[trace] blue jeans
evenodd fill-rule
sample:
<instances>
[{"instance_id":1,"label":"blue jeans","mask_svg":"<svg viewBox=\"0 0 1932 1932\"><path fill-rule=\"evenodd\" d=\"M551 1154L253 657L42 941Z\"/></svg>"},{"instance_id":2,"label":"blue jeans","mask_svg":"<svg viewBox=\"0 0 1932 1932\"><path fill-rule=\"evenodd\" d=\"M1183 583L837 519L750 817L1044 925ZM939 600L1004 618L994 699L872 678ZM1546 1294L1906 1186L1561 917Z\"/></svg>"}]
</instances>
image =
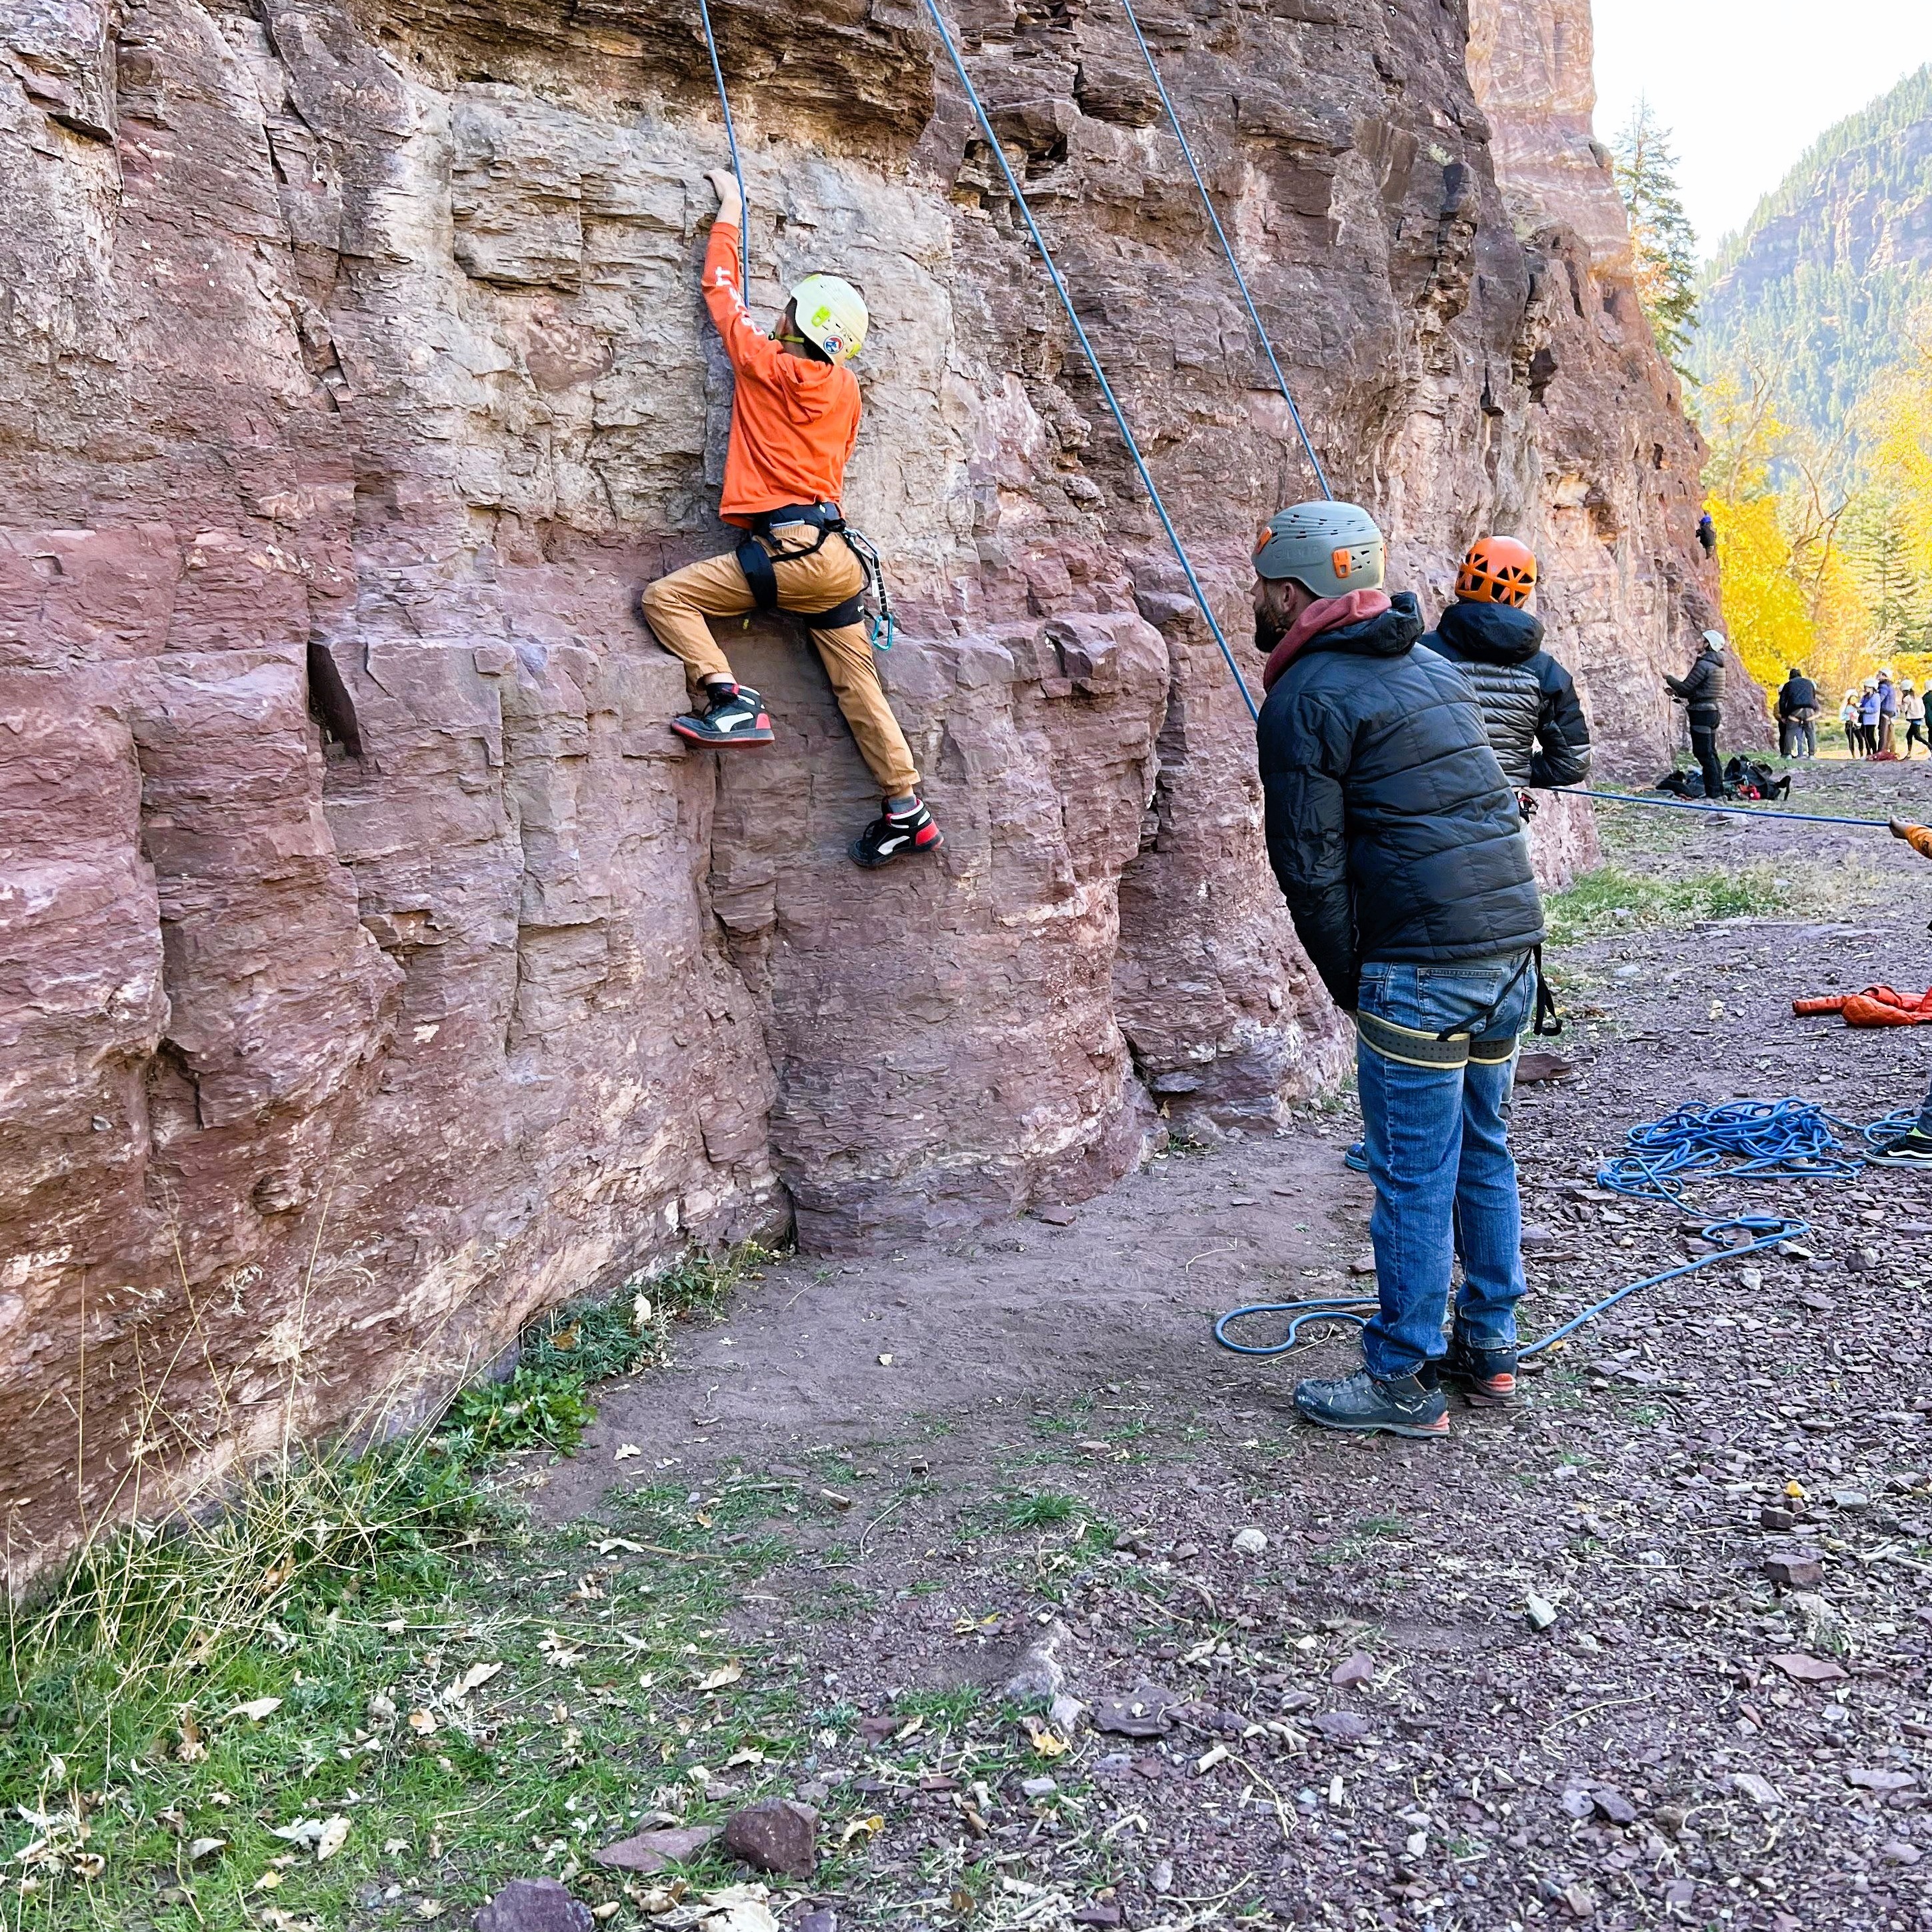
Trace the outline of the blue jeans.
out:
<instances>
[{"instance_id":1,"label":"blue jeans","mask_svg":"<svg viewBox=\"0 0 1932 1932\"><path fill-rule=\"evenodd\" d=\"M1455 1255L1461 1253L1465 1274L1456 1324L1474 1348L1509 1348L1515 1340L1514 1305L1526 1290L1520 1256L1521 1218L1516 1174L1507 1140L1507 1110L1514 1078L1515 1044L1534 1012L1535 974L1523 955L1506 958L1435 967L1370 962L1361 969L1360 1012L1410 1034L1373 1030L1390 1052L1377 1051L1366 1037L1358 1044L1358 1068L1367 1156L1377 1195L1370 1225L1381 1307L1363 1331L1364 1358L1371 1374L1384 1379L1408 1375L1446 1352L1443 1331ZM1465 1043L1472 1054L1466 1065L1408 1064L1410 1059L1450 1060ZM1435 1036L1454 1028L1464 1036L1438 1046Z\"/></svg>"}]
</instances>

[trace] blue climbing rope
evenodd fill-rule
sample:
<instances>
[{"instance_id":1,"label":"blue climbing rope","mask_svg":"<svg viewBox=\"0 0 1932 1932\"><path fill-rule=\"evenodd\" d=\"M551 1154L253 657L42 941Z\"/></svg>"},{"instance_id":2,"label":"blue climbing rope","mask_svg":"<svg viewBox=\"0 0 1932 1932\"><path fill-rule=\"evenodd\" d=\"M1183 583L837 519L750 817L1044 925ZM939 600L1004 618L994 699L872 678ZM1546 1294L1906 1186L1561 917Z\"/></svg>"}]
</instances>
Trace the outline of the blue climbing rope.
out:
<instances>
[{"instance_id":1,"label":"blue climbing rope","mask_svg":"<svg viewBox=\"0 0 1932 1932\"><path fill-rule=\"evenodd\" d=\"M1070 292L998 139L936 0L924 2L952 65L1071 324L1077 342L1093 373L1199 608L1252 718L1258 720L1258 710L1149 470L1141 449L1076 309Z\"/></svg>"},{"instance_id":2,"label":"blue climbing rope","mask_svg":"<svg viewBox=\"0 0 1932 1932\"><path fill-rule=\"evenodd\" d=\"M742 208L740 229L741 300L749 302L748 238L748 202L733 118L712 28L707 0L698 0L700 15L725 129L733 171L739 188Z\"/></svg>"},{"instance_id":3,"label":"blue climbing rope","mask_svg":"<svg viewBox=\"0 0 1932 1932\"><path fill-rule=\"evenodd\" d=\"M1628 1151L1598 1168L1598 1184L1621 1196L1684 1207L1681 1183L1694 1175L1721 1172L1727 1180L1814 1180L1851 1178L1865 1166L1865 1149L1880 1146L1913 1125L1917 1110L1897 1109L1865 1126L1849 1124L1815 1104L1790 1096L1772 1101L1743 1100L1706 1105L1685 1103L1658 1120L1639 1124L1627 1132ZM1232 1352L1249 1357L1274 1357L1292 1351L1306 1327L1328 1324L1364 1326L1379 1305L1374 1298L1336 1296L1244 1305L1219 1317L1212 1330L1216 1342ZM1805 1221L1777 1216L1742 1215L1712 1221L1701 1229L1714 1252L1633 1282L1595 1303L1551 1334L1518 1350L1520 1359L1535 1355L1640 1289L1693 1273L1714 1263L1804 1238L1811 1230ZM1262 1317L1288 1317L1282 1339L1266 1343L1244 1343L1230 1333L1234 1325ZM1743 1245L1730 1246L1726 1238L1739 1232L1752 1238Z\"/></svg>"},{"instance_id":4,"label":"blue climbing rope","mask_svg":"<svg viewBox=\"0 0 1932 1932\"><path fill-rule=\"evenodd\" d=\"M1745 1215L1714 1220L1702 1226L1702 1238L1712 1244L1714 1252L1629 1283L1587 1308L1547 1335L1518 1348L1519 1360L1528 1360L1549 1349L1624 1299L1647 1288L1698 1271L1708 1266L1805 1238L1810 1232L1809 1222L1784 1216ZM1325 1322L1364 1326L1376 1310L1376 1301L1355 1298L1330 1298L1294 1302L1251 1304L1223 1314L1214 1324L1214 1338L1224 1349L1248 1357L1277 1357L1296 1348L1304 1326ZM1291 1317L1282 1340L1266 1344L1244 1343L1231 1338L1231 1325L1252 1318L1283 1315ZM1736 1232L1751 1237L1742 1244L1729 1245L1725 1238Z\"/></svg>"},{"instance_id":5,"label":"blue climbing rope","mask_svg":"<svg viewBox=\"0 0 1932 1932\"><path fill-rule=\"evenodd\" d=\"M1280 365L1267 329L1260 316L1242 270L1210 196L1194 154L1130 1L1121 0L1123 8L1200 196L1204 208L1230 268L1324 497L1334 501L1334 493Z\"/></svg>"},{"instance_id":6,"label":"blue climbing rope","mask_svg":"<svg viewBox=\"0 0 1932 1932\"><path fill-rule=\"evenodd\" d=\"M1741 802L1702 802L1603 792L1570 787L1541 788L1559 796L1578 796L1596 800L1681 812L1731 814L1749 817L1888 830L1888 821L1792 812Z\"/></svg>"},{"instance_id":7,"label":"blue climbing rope","mask_svg":"<svg viewBox=\"0 0 1932 1932\"><path fill-rule=\"evenodd\" d=\"M1862 1152L1847 1144L1865 1132L1810 1102L1788 1097L1770 1101L1741 1100L1707 1105L1687 1102L1660 1119L1634 1126L1627 1133L1627 1152L1600 1166L1596 1177L1600 1186L1628 1196L1683 1204L1681 1180L1721 1170L1725 1178L1747 1180L1850 1178L1864 1165Z\"/></svg>"},{"instance_id":8,"label":"blue climbing rope","mask_svg":"<svg viewBox=\"0 0 1932 1932\"><path fill-rule=\"evenodd\" d=\"M1745 1215L1704 1223L1701 1237L1713 1245L1714 1252L1628 1284L1518 1352L1520 1360L1530 1358L1562 1342L1581 1327L1640 1290L1692 1274L1712 1264L1802 1239L1812 1232L1805 1220L1781 1216ZM1724 1237L1735 1231L1748 1233L1753 1238L1738 1246L1727 1245Z\"/></svg>"}]
</instances>

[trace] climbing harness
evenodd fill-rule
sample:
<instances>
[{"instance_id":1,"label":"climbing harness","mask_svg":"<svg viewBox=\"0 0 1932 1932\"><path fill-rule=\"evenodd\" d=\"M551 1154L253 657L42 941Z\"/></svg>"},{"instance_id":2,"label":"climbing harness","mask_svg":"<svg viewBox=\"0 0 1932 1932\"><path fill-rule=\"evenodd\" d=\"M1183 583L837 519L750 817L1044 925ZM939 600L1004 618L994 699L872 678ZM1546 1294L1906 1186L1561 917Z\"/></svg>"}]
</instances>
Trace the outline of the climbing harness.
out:
<instances>
[{"instance_id":1,"label":"climbing harness","mask_svg":"<svg viewBox=\"0 0 1932 1932\"><path fill-rule=\"evenodd\" d=\"M741 298L748 299L749 278L748 260L748 202L734 121L710 14L708 0L698 0L700 16L723 119L734 174L736 181L744 212L740 230Z\"/></svg>"},{"instance_id":2,"label":"climbing harness","mask_svg":"<svg viewBox=\"0 0 1932 1932\"><path fill-rule=\"evenodd\" d=\"M1191 147L1130 1L1121 0L1122 7L1200 196L1204 210L1228 263L1324 497L1333 501L1334 493L1286 380L1267 329L1262 322L1238 260L1210 196Z\"/></svg>"},{"instance_id":3,"label":"climbing harness","mask_svg":"<svg viewBox=\"0 0 1932 1932\"><path fill-rule=\"evenodd\" d=\"M1517 1348L1519 1360L1530 1360L1559 1344L1580 1328L1640 1290L1788 1242L1801 1240L1811 1232L1808 1222L1782 1216L1745 1215L1714 1220L1702 1226L1702 1237L1713 1245L1714 1252L1627 1284L1582 1311L1544 1336ZM1223 1348L1242 1356L1263 1358L1285 1354L1297 1347L1303 1327L1316 1323L1340 1323L1360 1328L1372 1317L1378 1305L1373 1299L1336 1297L1285 1303L1256 1303L1235 1309L1221 1316L1214 1325L1214 1340ZM1285 1315L1291 1318L1282 1340L1265 1344L1241 1342L1228 1332L1234 1324L1251 1319ZM1739 1246L1726 1245L1726 1236L1741 1232L1750 1238Z\"/></svg>"},{"instance_id":4,"label":"climbing harness","mask_svg":"<svg viewBox=\"0 0 1932 1932\"><path fill-rule=\"evenodd\" d=\"M808 631L836 629L868 619L870 643L875 650L890 650L896 632L882 564L873 545L859 532L846 524L836 504L822 504L786 507L757 515L735 555L760 613L794 616ZM780 612L775 564L815 556L832 534L842 536L866 574L861 590L834 607L818 613ZM776 530L808 526L817 532L811 543L789 547L775 535Z\"/></svg>"},{"instance_id":5,"label":"climbing harness","mask_svg":"<svg viewBox=\"0 0 1932 1932\"><path fill-rule=\"evenodd\" d=\"M1888 830L1888 821L1799 813L1737 804L1684 802L1566 787L1545 787L1556 795L1580 796L1596 800L1678 812L1732 814L1735 816L1858 826Z\"/></svg>"},{"instance_id":6,"label":"climbing harness","mask_svg":"<svg viewBox=\"0 0 1932 1932\"><path fill-rule=\"evenodd\" d=\"M1078 345L1091 370L1203 616L1252 718L1258 720L1259 711L1151 475L1139 446L1074 306L1072 298L935 0L925 0L926 7L983 134L1069 319Z\"/></svg>"}]
</instances>

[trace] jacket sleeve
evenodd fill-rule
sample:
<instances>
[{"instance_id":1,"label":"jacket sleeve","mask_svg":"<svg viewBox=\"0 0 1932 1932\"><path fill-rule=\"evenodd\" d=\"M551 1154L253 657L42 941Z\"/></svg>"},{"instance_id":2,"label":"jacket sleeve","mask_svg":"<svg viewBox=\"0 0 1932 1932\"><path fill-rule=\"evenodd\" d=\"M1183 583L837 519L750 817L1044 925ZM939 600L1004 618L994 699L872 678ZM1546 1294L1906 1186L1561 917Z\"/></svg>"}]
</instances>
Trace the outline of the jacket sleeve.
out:
<instances>
[{"instance_id":1,"label":"jacket sleeve","mask_svg":"<svg viewBox=\"0 0 1932 1932\"><path fill-rule=\"evenodd\" d=\"M1592 749L1588 724L1571 675L1552 658L1548 658L1541 679L1542 701L1537 732L1539 748L1532 755L1532 785L1551 788L1577 784L1588 775Z\"/></svg>"},{"instance_id":2,"label":"jacket sleeve","mask_svg":"<svg viewBox=\"0 0 1932 1932\"><path fill-rule=\"evenodd\" d=\"M1342 777L1347 770L1351 749L1347 730L1318 702L1304 698L1264 707L1258 742L1269 857L1300 940L1336 1004L1352 1013L1358 1002L1360 964L1348 868L1348 843Z\"/></svg>"},{"instance_id":3,"label":"jacket sleeve","mask_svg":"<svg viewBox=\"0 0 1932 1932\"><path fill-rule=\"evenodd\" d=\"M755 326L744 302L740 287L739 229L734 225L717 220L711 227L703 274L703 292L706 304L735 372L740 376L774 381L785 353L781 346Z\"/></svg>"}]
</instances>

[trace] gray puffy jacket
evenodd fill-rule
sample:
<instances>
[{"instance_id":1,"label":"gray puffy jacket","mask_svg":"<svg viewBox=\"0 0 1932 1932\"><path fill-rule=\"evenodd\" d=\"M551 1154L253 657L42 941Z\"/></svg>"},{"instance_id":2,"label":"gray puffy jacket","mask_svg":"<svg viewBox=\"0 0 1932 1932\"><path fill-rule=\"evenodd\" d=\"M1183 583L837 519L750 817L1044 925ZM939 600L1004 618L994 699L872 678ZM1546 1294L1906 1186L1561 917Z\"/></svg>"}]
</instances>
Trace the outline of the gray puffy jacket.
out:
<instances>
[{"instance_id":1,"label":"gray puffy jacket","mask_svg":"<svg viewBox=\"0 0 1932 1932\"><path fill-rule=\"evenodd\" d=\"M1539 620L1526 611L1502 604L1459 600L1446 608L1425 644L1457 664L1474 688L1492 747L1508 782L1515 788L1570 786L1580 783L1588 772L1592 752L1588 728L1570 674L1540 646L1544 630Z\"/></svg>"},{"instance_id":2,"label":"gray puffy jacket","mask_svg":"<svg viewBox=\"0 0 1932 1932\"><path fill-rule=\"evenodd\" d=\"M1715 718L1721 707L1725 674L1724 652L1707 645L1682 680L1665 676L1666 687L1685 702L1694 722L1701 723Z\"/></svg>"}]
</instances>

